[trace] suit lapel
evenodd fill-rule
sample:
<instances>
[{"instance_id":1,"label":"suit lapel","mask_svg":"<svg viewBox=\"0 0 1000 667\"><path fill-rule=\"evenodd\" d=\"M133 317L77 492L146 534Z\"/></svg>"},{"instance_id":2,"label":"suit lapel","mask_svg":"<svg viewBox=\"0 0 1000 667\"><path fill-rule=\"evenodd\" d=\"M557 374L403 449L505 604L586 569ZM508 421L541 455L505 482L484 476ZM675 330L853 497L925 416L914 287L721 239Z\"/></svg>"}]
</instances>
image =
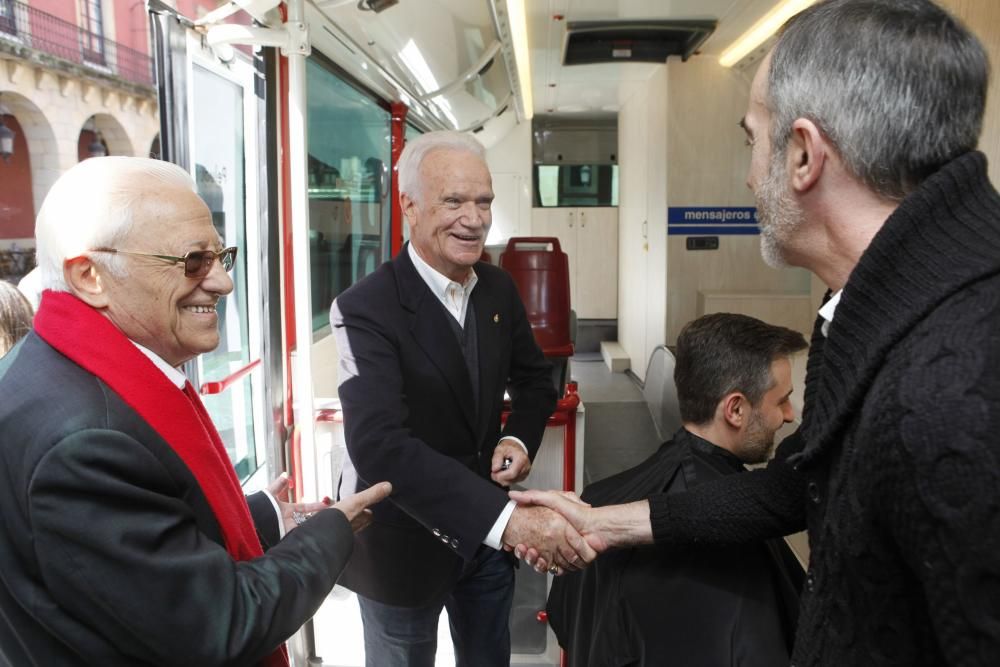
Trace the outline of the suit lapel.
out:
<instances>
[{"instance_id":1,"label":"suit lapel","mask_svg":"<svg viewBox=\"0 0 1000 667\"><path fill-rule=\"evenodd\" d=\"M476 430L472 388L462 351L447 319L450 315L426 285L409 258L408 249L404 248L393 261L401 304L410 315L410 330L416 342L449 385L455 400L462 410L470 429Z\"/></svg>"}]
</instances>

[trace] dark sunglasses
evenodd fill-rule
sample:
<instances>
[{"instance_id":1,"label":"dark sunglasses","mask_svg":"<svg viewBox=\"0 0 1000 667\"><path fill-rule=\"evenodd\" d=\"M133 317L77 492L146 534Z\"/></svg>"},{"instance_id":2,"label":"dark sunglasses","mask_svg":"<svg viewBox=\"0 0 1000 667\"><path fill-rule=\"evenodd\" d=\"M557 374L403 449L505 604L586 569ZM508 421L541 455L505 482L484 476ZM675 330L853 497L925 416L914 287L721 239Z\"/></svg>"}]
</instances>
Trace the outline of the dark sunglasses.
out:
<instances>
[{"instance_id":1,"label":"dark sunglasses","mask_svg":"<svg viewBox=\"0 0 1000 667\"><path fill-rule=\"evenodd\" d=\"M91 252L102 252L151 257L174 263L183 263L185 276L193 278L207 276L215 260L219 260L223 268L227 272L233 268L237 252L237 247L229 247L217 252L212 250L192 251L186 253L183 257L130 251L111 248L100 248L92 249Z\"/></svg>"}]
</instances>

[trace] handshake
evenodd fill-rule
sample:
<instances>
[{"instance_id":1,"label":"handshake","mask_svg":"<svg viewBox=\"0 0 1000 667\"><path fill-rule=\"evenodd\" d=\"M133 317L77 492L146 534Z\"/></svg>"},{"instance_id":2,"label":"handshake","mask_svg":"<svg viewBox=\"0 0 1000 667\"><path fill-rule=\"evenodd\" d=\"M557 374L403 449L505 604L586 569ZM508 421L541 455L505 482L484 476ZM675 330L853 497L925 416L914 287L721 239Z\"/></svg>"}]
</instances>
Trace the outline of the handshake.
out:
<instances>
[{"instance_id":1,"label":"handshake","mask_svg":"<svg viewBox=\"0 0 1000 667\"><path fill-rule=\"evenodd\" d=\"M510 496L517 504L501 539L505 549L513 552L539 572L548 572L555 575L584 568L600 554L611 548L653 541L647 500L622 505L592 508L572 492L530 490L510 492Z\"/></svg>"}]
</instances>

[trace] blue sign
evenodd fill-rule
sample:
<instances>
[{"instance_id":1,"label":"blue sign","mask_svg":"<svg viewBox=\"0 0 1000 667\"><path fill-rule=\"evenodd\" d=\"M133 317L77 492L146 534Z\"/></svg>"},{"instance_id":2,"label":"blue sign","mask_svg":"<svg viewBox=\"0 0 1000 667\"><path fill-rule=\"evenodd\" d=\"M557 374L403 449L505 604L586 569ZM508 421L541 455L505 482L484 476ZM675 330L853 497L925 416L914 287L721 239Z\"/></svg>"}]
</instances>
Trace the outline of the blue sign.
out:
<instances>
[{"instance_id":1,"label":"blue sign","mask_svg":"<svg viewBox=\"0 0 1000 667\"><path fill-rule=\"evenodd\" d=\"M756 208L752 207L668 207L668 235L754 235L759 234Z\"/></svg>"}]
</instances>

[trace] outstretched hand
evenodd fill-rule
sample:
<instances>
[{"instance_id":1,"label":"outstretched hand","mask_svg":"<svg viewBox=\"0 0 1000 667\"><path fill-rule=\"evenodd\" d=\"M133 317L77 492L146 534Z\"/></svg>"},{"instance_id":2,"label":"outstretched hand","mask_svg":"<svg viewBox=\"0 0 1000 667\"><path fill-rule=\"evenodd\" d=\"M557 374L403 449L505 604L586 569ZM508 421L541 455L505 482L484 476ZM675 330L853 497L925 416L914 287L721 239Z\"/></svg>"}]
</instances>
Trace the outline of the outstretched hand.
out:
<instances>
[{"instance_id":1,"label":"outstretched hand","mask_svg":"<svg viewBox=\"0 0 1000 667\"><path fill-rule=\"evenodd\" d=\"M317 502L303 502L293 503L288 501L291 484L287 474L283 473L268 485L268 491L277 502L283 527L286 535L297 527L307 517L319 511L327 508L331 502L329 497Z\"/></svg>"},{"instance_id":2,"label":"outstretched hand","mask_svg":"<svg viewBox=\"0 0 1000 667\"><path fill-rule=\"evenodd\" d=\"M333 505L334 508L343 512L350 522L352 528L355 533L366 527L371 521L372 513L369 507L387 498L392 493L392 485L388 482L380 482Z\"/></svg>"},{"instance_id":3,"label":"outstretched hand","mask_svg":"<svg viewBox=\"0 0 1000 667\"><path fill-rule=\"evenodd\" d=\"M508 495L518 504L519 508L531 506L546 508L562 516L583 540L592 556L578 563L577 569L587 564L610 547L608 540L597 531L593 516L593 509L572 492L530 490L528 491L513 491ZM562 567L558 560L554 563L551 552L528 539L512 545L515 556L532 566L538 571L545 571L552 567L553 563L558 567Z\"/></svg>"},{"instance_id":4,"label":"outstretched hand","mask_svg":"<svg viewBox=\"0 0 1000 667\"><path fill-rule=\"evenodd\" d=\"M331 507L330 497L317 502L303 502L295 503L287 502L289 489L291 485L287 474L283 473L268 486L268 490L277 502L286 534L295 529L310 516L317 512ZM355 533L366 527L371 522L371 513L370 506L382 501L390 495L392 490L391 483L382 482L331 506L345 514Z\"/></svg>"},{"instance_id":5,"label":"outstretched hand","mask_svg":"<svg viewBox=\"0 0 1000 667\"><path fill-rule=\"evenodd\" d=\"M531 545L538 556L528 562L539 572L548 571L553 574L560 574L565 571L582 569L598 555L595 551L573 526L562 515L542 505L524 506L519 505L511 516L503 535L502 541L506 550L516 550L518 546Z\"/></svg>"}]
</instances>

